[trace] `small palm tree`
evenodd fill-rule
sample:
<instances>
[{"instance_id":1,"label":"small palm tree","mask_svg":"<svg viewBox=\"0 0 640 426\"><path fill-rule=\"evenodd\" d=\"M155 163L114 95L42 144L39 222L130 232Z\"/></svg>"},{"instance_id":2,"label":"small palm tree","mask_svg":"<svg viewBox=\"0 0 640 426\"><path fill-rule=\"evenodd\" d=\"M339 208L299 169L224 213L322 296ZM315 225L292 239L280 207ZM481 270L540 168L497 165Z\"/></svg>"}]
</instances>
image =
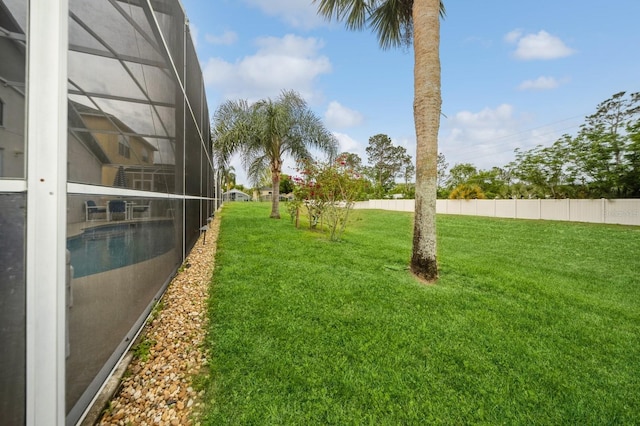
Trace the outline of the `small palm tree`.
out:
<instances>
[{"instance_id":1,"label":"small palm tree","mask_svg":"<svg viewBox=\"0 0 640 426\"><path fill-rule=\"evenodd\" d=\"M449 199L463 199L467 200L474 199L486 199L486 195L480 186L476 184L463 183L454 188L449 195Z\"/></svg>"},{"instance_id":2,"label":"small palm tree","mask_svg":"<svg viewBox=\"0 0 640 426\"><path fill-rule=\"evenodd\" d=\"M440 17L444 16L444 6L441 0L313 0L318 6L318 13L329 19L334 18L345 21L347 29L356 30L371 27L377 35L380 46L384 49L392 47L414 46L414 116L417 144L416 159L415 212L411 269L416 276L433 283L437 278L436 243L436 227L437 163L437 142L441 109L439 42L440 38Z\"/></svg>"},{"instance_id":3,"label":"small palm tree","mask_svg":"<svg viewBox=\"0 0 640 426\"><path fill-rule=\"evenodd\" d=\"M294 91L283 91L275 101L268 99L249 104L246 100L231 100L224 103L217 109L214 115L213 136L214 148L221 157L228 160L234 153L239 153L248 176L256 184L267 169L271 172L272 192L272 209L270 217L279 219L279 187L284 157L288 155L298 162L312 157L310 149L315 148L332 156L336 155L338 144L336 138L324 127L319 118L309 110L305 101Z\"/></svg>"},{"instance_id":4,"label":"small palm tree","mask_svg":"<svg viewBox=\"0 0 640 426\"><path fill-rule=\"evenodd\" d=\"M228 166L224 171L224 176L226 184L226 190L229 191L231 190L231 186L235 186L236 180L235 168L232 166Z\"/></svg>"}]
</instances>

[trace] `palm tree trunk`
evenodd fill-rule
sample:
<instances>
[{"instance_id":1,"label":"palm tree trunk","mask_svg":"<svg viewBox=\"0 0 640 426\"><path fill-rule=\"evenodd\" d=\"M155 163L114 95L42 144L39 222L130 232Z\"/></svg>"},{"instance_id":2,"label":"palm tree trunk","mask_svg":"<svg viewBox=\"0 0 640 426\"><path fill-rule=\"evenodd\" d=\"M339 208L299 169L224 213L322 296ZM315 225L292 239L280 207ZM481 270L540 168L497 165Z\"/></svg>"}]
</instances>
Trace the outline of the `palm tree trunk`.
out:
<instances>
[{"instance_id":1,"label":"palm tree trunk","mask_svg":"<svg viewBox=\"0 0 640 426\"><path fill-rule=\"evenodd\" d=\"M438 274L437 261L436 230L437 164L438 149L437 144L441 108L439 42L440 36L439 21L440 0L415 0L413 4L414 50L414 116L417 142L416 155L416 186L413 249L411 263L411 270L419 278L428 282L436 282Z\"/></svg>"},{"instance_id":2,"label":"palm tree trunk","mask_svg":"<svg viewBox=\"0 0 640 426\"><path fill-rule=\"evenodd\" d=\"M274 167L272 170L272 209L271 213L270 218L280 219L279 206L279 195L280 175L281 173L278 167Z\"/></svg>"}]
</instances>

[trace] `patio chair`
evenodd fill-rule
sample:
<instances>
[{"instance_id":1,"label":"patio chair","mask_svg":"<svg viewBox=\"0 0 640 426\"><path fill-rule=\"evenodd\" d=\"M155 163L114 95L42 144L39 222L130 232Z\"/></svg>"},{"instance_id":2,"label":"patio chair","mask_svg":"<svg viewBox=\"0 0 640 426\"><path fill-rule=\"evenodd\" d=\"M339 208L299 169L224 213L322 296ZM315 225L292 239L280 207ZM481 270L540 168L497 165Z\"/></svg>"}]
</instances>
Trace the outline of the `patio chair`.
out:
<instances>
[{"instance_id":1,"label":"patio chair","mask_svg":"<svg viewBox=\"0 0 640 426\"><path fill-rule=\"evenodd\" d=\"M151 201L147 201L149 202L146 204L139 204L141 205L134 204L132 207L134 215L136 213L144 214L145 213L147 214L143 217L151 218Z\"/></svg>"},{"instance_id":2,"label":"patio chair","mask_svg":"<svg viewBox=\"0 0 640 426\"><path fill-rule=\"evenodd\" d=\"M126 202L122 200L112 200L107 203L107 220L109 221L113 220L113 213L117 214L118 216L122 215L122 219L126 217Z\"/></svg>"},{"instance_id":3,"label":"patio chair","mask_svg":"<svg viewBox=\"0 0 640 426\"><path fill-rule=\"evenodd\" d=\"M88 221L93 218L93 215L97 213L105 213L106 215L107 210L107 206L100 206L96 205L95 201L91 200L87 200L86 202L85 200L85 217L86 221Z\"/></svg>"}]
</instances>

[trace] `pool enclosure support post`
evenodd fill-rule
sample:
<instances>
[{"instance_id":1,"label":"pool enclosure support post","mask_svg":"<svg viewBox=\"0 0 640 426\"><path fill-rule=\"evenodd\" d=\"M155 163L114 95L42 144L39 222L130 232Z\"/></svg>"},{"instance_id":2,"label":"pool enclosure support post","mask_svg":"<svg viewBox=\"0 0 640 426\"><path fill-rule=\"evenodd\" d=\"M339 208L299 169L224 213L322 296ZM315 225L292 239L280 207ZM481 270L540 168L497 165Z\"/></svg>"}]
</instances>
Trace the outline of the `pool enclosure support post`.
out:
<instances>
[{"instance_id":1,"label":"pool enclosure support post","mask_svg":"<svg viewBox=\"0 0 640 426\"><path fill-rule=\"evenodd\" d=\"M27 197L26 266L26 425L65 425L65 272L67 148L67 59L68 37L68 0L30 0L28 25L27 72Z\"/></svg>"}]
</instances>

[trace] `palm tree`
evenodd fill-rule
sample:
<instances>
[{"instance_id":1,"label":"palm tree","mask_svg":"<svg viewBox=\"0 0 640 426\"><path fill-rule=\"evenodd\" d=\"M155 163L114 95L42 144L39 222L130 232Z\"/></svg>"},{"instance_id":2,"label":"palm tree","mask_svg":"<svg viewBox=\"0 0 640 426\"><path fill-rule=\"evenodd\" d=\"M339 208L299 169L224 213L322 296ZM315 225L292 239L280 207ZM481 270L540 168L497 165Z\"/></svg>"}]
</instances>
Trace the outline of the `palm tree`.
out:
<instances>
[{"instance_id":1,"label":"palm tree","mask_svg":"<svg viewBox=\"0 0 640 426\"><path fill-rule=\"evenodd\" d=\"M231 185L235 186L236 180L235 168L232 166L227 166L222 169L226 185L226 190L227 192L231 190Z\"/></svg>"},{"instance_id":2,"label":"palm tree","mask_svg":"<svg viewBox=\"0 0 640 426\"><path fill-rule=\"evenodd\" d=\"M324 127L319 118L309 110L305 101L294 91L282 91L281 95L274 101L270 99L262 100L250 105L246 100L231 100L222 104L215 112L213 130L214 148L223 158L228 159L235 153L239 153L249 178L256 184L265 170L271 171L272 193L272 209L270 217L279 219L279 185L284 157L289 154L296 162L312 158L310 148L315 148L335 157L338 144L336 138Z\"/></svg>"},{"instance_id":3,"label":"palm tree","mask_svg":"<svg viewBox=\"0 0 640 426\"><path fill-rule=\"evenodd\" d=\"M437 280L436 236L437 144L441 108L439 43L440 37L440 19L445 13L443 2L439 0L313 0L318 6L318 12L326 18L345 21L346 27L351 30L359 30L369 26L377 35L380 46L384 49L414 45L414 117L417 141L416 158L416 189L415 212L411 269L416 276L429 282Z\"/></svg>"}]
</instances>

